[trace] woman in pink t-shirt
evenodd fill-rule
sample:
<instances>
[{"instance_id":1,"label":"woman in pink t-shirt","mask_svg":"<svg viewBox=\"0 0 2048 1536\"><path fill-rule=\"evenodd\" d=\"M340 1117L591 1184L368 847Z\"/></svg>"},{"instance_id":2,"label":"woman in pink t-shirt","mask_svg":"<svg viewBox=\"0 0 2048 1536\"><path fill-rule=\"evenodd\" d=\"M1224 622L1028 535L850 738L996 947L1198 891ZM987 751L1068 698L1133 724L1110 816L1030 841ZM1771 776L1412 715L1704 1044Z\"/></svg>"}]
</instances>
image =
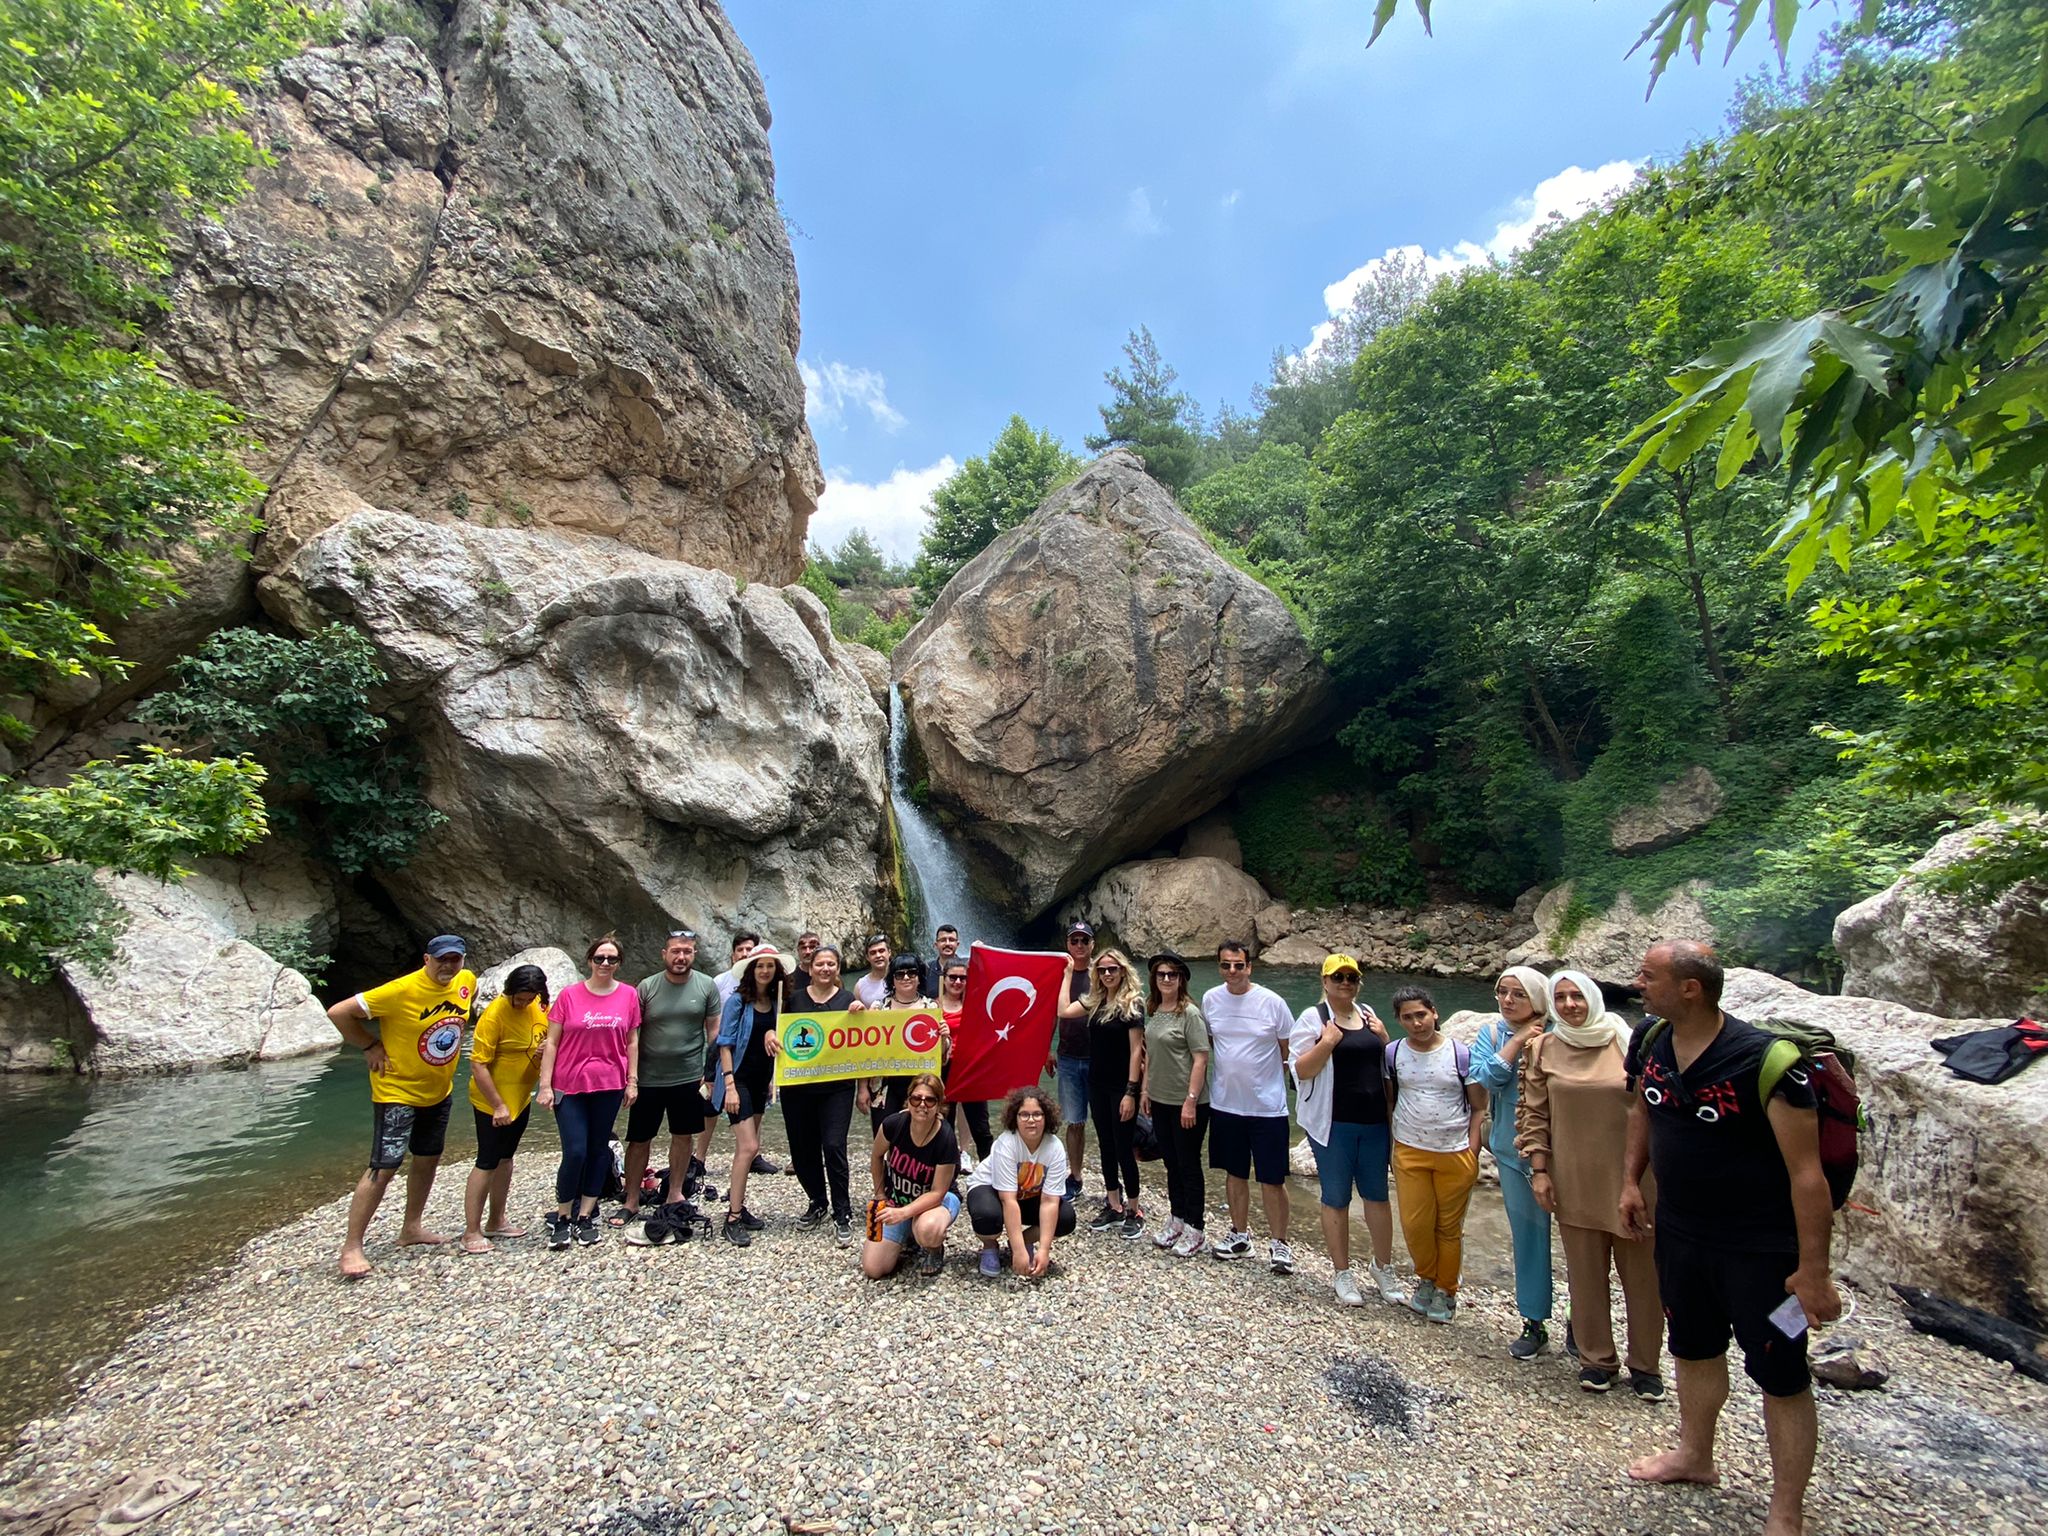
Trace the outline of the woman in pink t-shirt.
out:
<instances>
[{"instance_id":1,"label":"woman in pink t-shirt","mask_svg":"<svg viewBox=\"0 0 2048 1536\"><path fill-rule=\"evenodd\" d=\"M570 985L552 1002L536 1100L542 1108L554 1108L563 1151L556 1182L557 1210L547 1217L549 1248L566 1248L572 1240L592 1246L603 1239L594 1215L610 1171L610 1138L619 1109L637 1096L640 1008L637 989L616 980L622 952L616 937L608 933L587 948L588 980Z\"/></svg>"}]
</instances>

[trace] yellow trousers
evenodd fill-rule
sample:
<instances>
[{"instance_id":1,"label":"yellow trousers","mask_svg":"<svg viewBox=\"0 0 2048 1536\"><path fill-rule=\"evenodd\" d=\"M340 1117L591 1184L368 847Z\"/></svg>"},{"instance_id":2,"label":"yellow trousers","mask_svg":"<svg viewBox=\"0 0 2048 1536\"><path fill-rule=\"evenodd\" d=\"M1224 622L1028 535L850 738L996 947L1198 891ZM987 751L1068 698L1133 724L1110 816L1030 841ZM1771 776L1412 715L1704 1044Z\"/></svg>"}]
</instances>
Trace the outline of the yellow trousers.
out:
<instances>
[{"instance_id":1,"label":"yellow trousers","mask_svg":"<svg viewBox=\"0 0 2048 1536\"><path fill-rule=\"evenodd\" d=\"M1454 1296L1458 1290L1462 1261L1462 1230L1470 1195L1477 1178L1477 1154L1469 1150L1452 1153L1431 1152L1396 1142L1393 1149L1392 1168L1403 1234L1418 1276L1433 1282L1439 1290Z\"/></svg>"}]
</instances>

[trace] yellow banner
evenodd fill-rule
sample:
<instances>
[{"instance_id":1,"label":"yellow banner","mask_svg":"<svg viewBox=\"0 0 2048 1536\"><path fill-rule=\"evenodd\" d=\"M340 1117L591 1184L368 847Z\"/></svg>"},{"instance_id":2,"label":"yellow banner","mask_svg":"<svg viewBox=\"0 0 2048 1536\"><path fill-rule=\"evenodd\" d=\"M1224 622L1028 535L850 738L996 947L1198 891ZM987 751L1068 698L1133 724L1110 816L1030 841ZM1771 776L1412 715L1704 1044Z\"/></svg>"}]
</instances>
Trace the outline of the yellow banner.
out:
<instances>
[{"instance_id":1,"label":"yellow banner","mask_svg":"<svg viewBox=\"0 0 2048 1536\"><path fill-rule=\"evenodd\" d=\"M940 1071L943 1025L937 1010L906 1009L823 1013L784 1013L778 1025L779 1053L775 1060L775 1082L783 1086L875 1076L901 1076Z\"/></svg>"}]
</instances>

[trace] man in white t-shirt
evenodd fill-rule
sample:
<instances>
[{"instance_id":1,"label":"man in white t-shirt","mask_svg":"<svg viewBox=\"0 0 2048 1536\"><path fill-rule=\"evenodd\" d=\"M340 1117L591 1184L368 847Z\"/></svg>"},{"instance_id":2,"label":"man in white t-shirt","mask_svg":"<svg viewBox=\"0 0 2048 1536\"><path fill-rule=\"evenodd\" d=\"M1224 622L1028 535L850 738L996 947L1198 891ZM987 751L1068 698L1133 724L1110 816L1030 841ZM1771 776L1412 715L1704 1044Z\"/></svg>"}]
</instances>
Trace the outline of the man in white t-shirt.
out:
<instances>
[{"instance_id":1,"label":"man in white t-shirt","mask_svg":"<svg viewBox=\"0 0 2048 1536\"><path fill-rule=\"evenodd\" d=\"M1212 1041L1208 1083L1211 1108L1210 1167L1225 1172L1229 1231L1211 1244L1216 1258L1235 1261L1251 1253L1249 1178L1256 1174L1269 1227L1269 1263L1274 1273L1291 1274L1295 1260L1287 1241L1290 1206L1285 1180L1288 1172L1288 1108L1286 1092L1286 1053L1295 1017L1278 993L1252 982L1248 946L1228 939L1216 951L1223 984L1206 992L1200 1008Z\"/></svg>"},{"instance_id":2,"label":"man in white t-shirt","mask_svg":"<svg viewBox=\"0 0 2048 1536\"><path fill-rule=\"evenodd\" d=\"M887 939L879 935L869 939L864 952L868 971L855 981L853 988L857 999L867 1008L884 1008L890 995L889 970L892 958L892 949Z\"/></svg>"}]
</instances>

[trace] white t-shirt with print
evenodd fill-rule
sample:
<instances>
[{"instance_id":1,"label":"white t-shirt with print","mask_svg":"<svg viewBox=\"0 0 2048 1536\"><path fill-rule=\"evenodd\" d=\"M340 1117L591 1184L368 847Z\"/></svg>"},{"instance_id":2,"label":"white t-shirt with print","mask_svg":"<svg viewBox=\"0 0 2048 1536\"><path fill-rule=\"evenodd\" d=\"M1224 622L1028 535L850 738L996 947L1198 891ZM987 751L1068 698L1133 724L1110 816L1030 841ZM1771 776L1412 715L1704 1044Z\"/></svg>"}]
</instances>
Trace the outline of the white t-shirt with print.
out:
<instances>
[{"instance_id":1,"label":"white t-shirt with print","mask_svg":"<svg viewBox=\"0 0 2048 1536\"><path fill-rule=\"evenodd\" d=\"M1387 1047L1396 1087L1392 1124L1393 1139L1398 1143L1429 1152L1454 1153L1470 1150L1470 1103L1457 1067L1457 1044L1446 1036L1434 1050L1419 1053L1405 1037Z\"/></svg>"},{"instance_id":2,"label":"white t-shirt with print","mask_svg":"<svg viewBox=\"0 0 2048 1536\"><path fill-rule=\"evenodd\" d=\"M1039 1198L1048 1190L1063 1196L1070 1166L1059 1135L1045 1134L1035 1154L1027 1147L1019 1133L1006 1131L995 1139L988 1156L979 1163L968 1181L969 1190L984 1187L1016 1193L1021 1203Z\"/></svg>"}]
</instances>

